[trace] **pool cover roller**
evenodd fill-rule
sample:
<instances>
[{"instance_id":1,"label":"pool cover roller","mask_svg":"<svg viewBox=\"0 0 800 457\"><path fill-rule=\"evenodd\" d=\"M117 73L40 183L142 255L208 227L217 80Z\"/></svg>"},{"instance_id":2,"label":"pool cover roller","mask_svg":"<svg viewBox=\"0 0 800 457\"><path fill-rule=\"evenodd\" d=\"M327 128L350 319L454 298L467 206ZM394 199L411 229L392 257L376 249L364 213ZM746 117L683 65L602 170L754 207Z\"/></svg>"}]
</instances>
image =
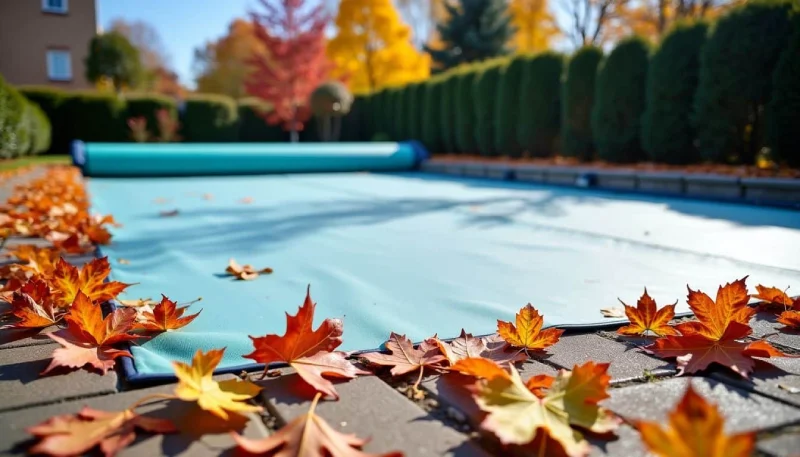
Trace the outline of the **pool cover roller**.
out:
<instances>
[{"instance_id":1,"label":"pool cover roller","mask_svg":"<svg viewBox=\"0 0 800 457\"><path fill-rule=\"evenodd\" d=\"M80 167L86 176L115 176L119 177L233 175L285 173L370 171L401 171L415 169L429 154L419 142L319 143L171 143L150 144L130 143L86 143L74 140L72 147L72 158L75 165Z\"/></svg>"}]
</instances>

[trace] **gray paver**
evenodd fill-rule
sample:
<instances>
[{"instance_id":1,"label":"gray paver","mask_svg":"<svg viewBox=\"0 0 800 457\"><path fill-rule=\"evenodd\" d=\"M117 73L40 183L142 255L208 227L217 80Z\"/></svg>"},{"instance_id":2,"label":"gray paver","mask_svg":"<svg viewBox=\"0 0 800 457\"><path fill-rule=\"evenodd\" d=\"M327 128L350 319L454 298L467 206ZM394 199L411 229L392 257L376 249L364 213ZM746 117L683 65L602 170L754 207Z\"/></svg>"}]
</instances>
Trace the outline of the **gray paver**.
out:
<instances>
[{"instance_id":1,"label":"gray paver","mask_svg":"<svg viewBox=\"0 0 800 457\"><path fill-rule=\"evenodd\" d=\"M632 171L621 171L603 170L595 172L596 184L597 188L632 190L637 187L637 183L636 174Z\"/></svg>"},{"instance_id":2,"label":"gray paver","mask_svg":"<svg viewBox=\"0 0 800 457\"><path fill-rule=\"evenodd\" d=\"M10 349L18 347L53 344L57 344L53 340L46 336L46 333L58 330L58 326L51 326L38 333L34 330L22 329L8 329L0 331L0 350ZM24 335L32 335L19 339L15 339Z\"/></svg>"},{"instance_id":3,"label":"gray paver","mask_svg":"<svg viewBox=\"0 0 800 457\"><path fill-rule=\"evenodd\" d=\"M105 396L95 397L17 411L0 413L0 434L3 438L0 442L0 455L17 455L23 453L29 435L25 432L26 428L39 423L55 415L77 413L84 406L107 411L121 411L139 399L155 393L170 393L175 386L169 385ZM210 433L196 439L186 435L176 434L159 436L145 435L118 455L122 456L135 456L148 457L157 455L184 456L215 456L234 447L234 443L228 432L216 430L220 433ZM214 418L191 404L173 400L169 401L157 401L139 408L137 412L158 417L166 417L174 420L179 428L188 422L178 420L191 411L192 425L218 423ZM241 433L250 438L255 439L267 436L268 432L257 415L249 415L249 420ZM214 430L210 425L205 428Z\"/></svg>"},{"instance_id":4,"label":"gray paver","mask_svg":"<svg viewBox=\"0 0 800 457\"><path fill-rule=\"evenodd\" d=\"M800 455L800 431L787 434L759 441L756 446L757 450L771 456L778 457L795 457Z\"/></svg>"},{"instance_id":5,"label":"gray paver","mask_svg":"<svg viewBox=\"0 0 800 457\"><path fill-rule=\"evenodd\" d=\"M778 344L800 351L800 332L781 330L784 326L776 322L776 317L773 313L765 312L758 312L750 322L750 324L753 329L753 337L758 338L763 338L766 336L767 341Z\"/></svg>"},{"instance_id":6,"label":"gray paver","mask_svg":"<svg viewBox=\"0 0 800 457\"><path fill-rule=\"evenodd\" d=\"M667 194L684 194L684 186L683 175L678 173L662 173L642 172L637 174L638 188L643 191Z\"/></svg>"},{"instance_id":7,"label":"gray paver","mask_svg":"<svg viewBox=\"0 0 800 457\"><path fill-rule=\"evenodd\" d=\"M662 376L674 374L676 371L672 363L647 355L640 349L632 345L627 345L593 334L563 335L557 344L549 349L549 355L546 359L548 363L555 364L563 368L571 370L577 364L582 364L588 361L603 362L610 362L609 373L612 377L612 382L620 382L644 378L646 369L651 375Z\"/></svg>"},{"instance_id":8,"label":"gray paver","mask_svg":"<svg viewBox=\"0 0 800 457\"><path fill-rule=\"evenodd\" d=\"M340 397L340 401L320 401L315 411L335 428L345 433L355 433L361 438L373 438L363 449L368 452L383 453L398 450L409 456L423 457L444 456L489 456L480 447L465 436L434 418L377 377L366 376L335 385ZM277 415L287 422L306 413L314 395L294 373L273 379L261 381L264 396L274 408Z\"/></svg>"},{"instance_id":9,"label":"gray paver","mask_svg":"<svg viewBox=\"0 0 800 457\"><path fill-rule=\"evenodd\" d=\"M0 350L0 358L0 407L1 411L50 402L81 396L105 394L116 392L118 380L116 372L110 371L104 376L81 369L67 374L57 374L40 377L39 373L49 365L54 348L54 345L39 345Z\"/></svg>"},{"instance_id":10,"label":"gray paver","mask_svg":"<svg viewBox=\"0 0 800 457\"><path fill-rule=\"evenodd\" d=\"M800 390L800 359L794 358L769 358L767 362L758 362L755 371L751 373L749 381L727 370L711 374L713 378L744 389L775 397L787 402L800 406L800 393L793 393L778 386L782 385Z\"/></svg>"},{"instance_id":11,"label":"gray paver","mask_svg":"<svg viewBox=\"0 0 800 457\"><path fill-rule=\"evenodd\" d=\"M623 423L615 432L615 438L610 440L606 440L589 436L586 437L592 447L590 453L590 457L599 457L603 456L612 457L648 457L650 456L640 439L637 431L629 425Z\"/></svg>"},{"instance_id":12,"label":"gray paver","mask_svg":"<svg viewBox=\"0 0 800 457\"><path fill-rule=\"evenodd\" d=\"M701 396L717 405L726 420L726 431L735 433L745 431L770 429L800 420L800 410L784 403L707 378L698 377L688 378L681 377L610 390L611 397L603 402L604 406L629 420L646 420L663 422L686 391L687 383L691 381L693 387Z\"/></svg>"},{"instance_id":13,"label":"gray paver","mask_svg":"<svg viewBox=\"0 0 800 457\"><path fill-rule=\"evenodd\" d=\"M721 198L726 199L739 199L742 195L742 189L739 183L739 178L734 176L718 175L692 174L688 174L684 177L685 185L685 191L687 195L701 197Z\"/></svg>"}]
</instances>

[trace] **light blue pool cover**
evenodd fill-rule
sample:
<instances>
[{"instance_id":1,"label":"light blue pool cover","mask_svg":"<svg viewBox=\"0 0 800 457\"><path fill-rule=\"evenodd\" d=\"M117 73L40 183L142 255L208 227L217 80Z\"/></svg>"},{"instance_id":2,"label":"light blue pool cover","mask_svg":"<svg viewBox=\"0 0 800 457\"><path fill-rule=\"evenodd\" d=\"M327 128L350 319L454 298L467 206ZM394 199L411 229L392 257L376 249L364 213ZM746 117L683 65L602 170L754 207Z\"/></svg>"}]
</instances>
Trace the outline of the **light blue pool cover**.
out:
<instances>
[{"instance_id":1,"label":"light blue pool cover","mask_svg":"<svg viewBox=\"0 0 800 457\"><path fill-rule=\"evenodd\" d=\"M249 365L241 356L252 351L249 336L285 331L285 312L295 313L310 283L313 300L318 301L316 323L329 316L345 319L343 351L377 348L393 330L418 341L434 334L444 338L457 336L462 328L477 335L494 332L497 319L513 320L515 312L529 301L544 314L546 325L584 325L610 322L602 318L599 309L618 305L617 297L633 305L645 286L660 305L679 301L678 311L685 311L686 283L713 296L718 285L748 275L751 291L759 283L783 288L800 280L800 212L760 207L625 195L482 180L445 178L422 174L325 173L321 174L186 178L92 178L88 181L95 212L111 213L125 226L114 230L113 244L101 249L113 263L113 279L135 284L122 298L157 298L162 293L182 303L202 296L203 300L191 307L204 312L190 325L133 347L135 379L170 375L170 360L189 361L195 350L228 347L222 368ZM235 281L223 274L230 257L258 268L271 266L275 272L252 281ZM178 209L176 217L160 217L158 212ZM253 198L250 204L239 203L243 197Z\"/></svg>"}]
</instances>

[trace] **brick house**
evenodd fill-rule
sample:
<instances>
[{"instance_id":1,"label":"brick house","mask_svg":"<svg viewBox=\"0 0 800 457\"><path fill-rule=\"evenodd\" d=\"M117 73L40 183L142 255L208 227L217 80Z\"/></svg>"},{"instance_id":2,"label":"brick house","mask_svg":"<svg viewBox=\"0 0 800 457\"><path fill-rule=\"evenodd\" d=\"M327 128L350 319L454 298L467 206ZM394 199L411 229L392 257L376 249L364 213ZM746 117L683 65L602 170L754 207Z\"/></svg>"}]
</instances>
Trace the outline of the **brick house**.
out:
<instances>
[{"instance_id":1,"label":"brick house","mask_svg":"<svg viewBox=\"0 0 800 457\"><path fill-rule=\"evenodd\" d=\"M84 60L87 54L90 40L97 33L95 0L0 0L0 73L9 83L17 85L47 85L71 89L89 88L93 86L85 78Z\"/></svg>"}]
</instances>

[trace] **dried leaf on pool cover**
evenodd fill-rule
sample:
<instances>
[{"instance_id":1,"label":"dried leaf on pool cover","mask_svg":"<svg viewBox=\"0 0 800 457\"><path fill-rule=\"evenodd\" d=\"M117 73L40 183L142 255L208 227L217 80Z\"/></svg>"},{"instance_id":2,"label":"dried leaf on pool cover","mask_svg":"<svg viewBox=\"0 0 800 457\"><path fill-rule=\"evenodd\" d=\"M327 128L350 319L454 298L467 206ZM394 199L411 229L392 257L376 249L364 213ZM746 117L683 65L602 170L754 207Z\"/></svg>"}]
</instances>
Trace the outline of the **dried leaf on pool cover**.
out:
<instances>
[{"instance_id":1,"label":"dried leaf on pool cover","mask_svg":"<svg viewBox=\"0 0 800 457\"><path fill-rule=\"evenodd\" d=\"M546 375L537 377L529 382L530 389L522 380L518 372L512 366L510 375L505 376L498 374L489 379L480 381L473 388L473 395L480 409L488 414L481 424L486 430L493 432L504 444L526 445L533 442L541 432L544 437L555 440L569 456L582 456L588 454L589 446L575 426L600 434L609 433L616 429L620 421L612 413L597 404L602 400L609 397L607 390L611 377L607 374L608 364L587 363L580 366L576 365L572 372L563 370L553 379Z\"/></svg>"},{"instance_id":2,"label":"dried leaf on pool cover","mask_svg":"<svg viewBox=\"0 0 800 457\"><path fill-rule=\"evenodd\" d=\"M261 388L249 381L234 379L218 382L213 379L213 372L222 359L225 349L213 349L205 353L198 349L194 356L191 365L180 362L173 362L173 368L179 381L175 389L175 394L184 401L196 402L203 409L208 411L225 420L229 419L228 412L241 413L261 411L261 407L244 402L257 395Z\"/></svg>"},{"instance_id":3,"label":"dried leaf on pool cover","mask_svg":"<svg viewBox=\"0 0 800 457\"><path fill-rule=\"evenodd\" d=\"M244 197L239 200L239 203L246 204L250 204L255 200L251 197Z\"/></svg>"},{"instance_id":4,"label":"dried leaf on pool cover","mask_svg":"<svg viewBox=\"0 0 800 457\"><path fill-rule=\"evenodd\" d=\"M174 217L178 215L180 210L176 209L172 209L174 210L168 210L159 212L159 216L162 217Z\"/></svg>"},{"instance_id":5,"label":"dried leaf on pool cover","mask_svg":"<svg viewBox=\"0 0 800 457\"><path fill-rule=\"evenodd\" d=\"M720 287L715 301L701 291L693 291L689 288L688 303L698 321L681 323L675 326L681 335L660 338L644 349L660 357L676 358L679 374L696 372L705 369L713 362L728 367L746 378L755 365L753 357L767 358L786 355L765 341L741 342L753 333L749 321L756 310L747 306L749 298L745 282L746 277Z\"/></svg>"},{"instance_id":6,"label":"dried leaf on pool cover","mask_svg":"<svg viewBox=\"0 0 800 457\"><path fill-rule=\"evenodd\" d=\"M317 396L306 414L298 417L270 436L257 440L246 438L233 432L233 437L238 446L238 450L244 455L250 455L284 457L292 456L305 457L403 457L401 452L392 452L384 454L372 454L364 453L360 449L368 440L358 438L354 435L343 434L332 427L322 418L314 413L318 400Z\"/></svg>"},{"instance_id":7,"label":"dried leaf on pool cover","mask_svg":"<svg viewBox=\"0 0 800 457\"><path fill-rule=\"evenodd\" d=\"M773 287L766 287L762 285L757 285L756 287L758 294L753 295L753 298L763 300L759 307L763 310L768 311L776 311L780 312L790 310L800 311L800 297L793 299L783 290Z\"/></svg>"},{"instance_id":8,"label":"dried leaf on pool cover","mask_svg":"<svg viewBox=\"0 0 800 457\"><path fill-rule=\"evenodd\" d=\"M64 347L55 349L51 363L41 374L45 374L57 367L79 368L89 365L104 374L114 366L116 358L124 356L131 357L130 353L125 350L114 349L111 345L135 339L139 337L129 333L133 327L135 321L136 311L128 308L115 310L103 320L101 308L98 304L92 302L86 295L79 291L65 318L68 328L46 335Z\"/></svg>"},{"instance_id":9,"label":"dried leaf on pool cover","mask_svg":"<svg viewBox=\"0 0 800 457\"><path fill-rule=\"evenodd\" d=\"M77 414L55 416L37 425L31 427L26 430L40 440L28 452L32 454L43 454L53 456L66 456L83 455L97 445L106 457L114 456L135 440L137 428L146 432L164 434L178 432L175 426L170 420L148 417L139 415L132 410L126 410L118 412L107 412L85 407Z\"/></svg>"},{"instance_id":10,"label":"dried leaf on pool cover","mask_svg":"<svg viewBox=\"0 0 800 457\"><path fill-rule=\"evenodd\" d=\"M66 262L63 258L59 259L52 275L48 280L57 297L60 306L65 307L71 304L79 291L87 295L90 300L99 304L115 298L130 285L116 281L105 281L111 270L107 257L94 259L79 269Z\"/></svg>"},{"instance_id":11,"label":"dried leaf on pool cover","mask_svg":"<svg viewBox=\"0 0 800 457\"><path fill-rule=\"evenodd\" d=\"M625 312L631 324L618 329L617 333L623 335L644 335L649 331L659 336L672 335L677 335L680 333L668 324L675 316L674 310L676 304L668 305L658 310L655 300L650 297L645 289L643 294L639 299L635 308L626 304L620 300L625 308Z\"/></svg>"},{"instance_id":12,"label":"dried leaf on pool cover","mask_svg":"<svg viewBox=\"0 0 800 457\"><path fill-rule=\"evenodd\" d=\"M623 308L613 307L607 308L601 308L600 311L603 317L610 318L620 318L625 317L625 312Z\"/></svg>"},{"instance_id":13,"label":"dried leaf on pool cover","mask_svg":"<svg viewBox=\"0 0 800 457\"><path fill-rule=\"evenodd\" d=\"M261 273L270 274L274 271L272 268L267 267L260 270L257 270L252 266L248 264L240 265L232 258L231 258L226 269L227 273L241 280L251 280L257 278Z\"/></svg>"},{"instance_id":14,"label":"dried leaf on pool cover","mask_svg":"<svg viewBox=\"0 0 800 457\"><path fill-rule=\"evenodd\" d=\"M153 308L152 312L146 311L142 313L143 321L138 324L136 328L148 331L161 332L173 330L181 328L192 322L200 313L200 312L183 317L189 306L177 307L175 302L162 295L162 300Z\"/></svg>"},{"instance_id":15,"label":"dried leaf on pool cover","mask_svg":"<svg viewBox=\"0 0 800 457\"><path fill-rule=\"evenodd\" d=\"M542 330L543 322L543 318L533 306L529 303L516 314L516 326L510 322L497 321L498 334L513 347L523 348L527 350L542 350L556 343L559 339L564 330L557 329L553 328Z\"/></svg>"},{"instance_id":16,"label":"dried leaf on pool cover","mask_svg":"<svg viewBox=\"0 0 800 457\"><path fill-rule=\"evenodd\" d=\"M480 357L491 360L501 365L511 363L527 360L528 356L520 351L508 351L509 347L508 343L497 335L481 338L476 338L471 334L462 329L460 336L449 342L444 342L436 338L435 341L441 352L452 365L462 359Z\"/></svg>"},{"instance_id":17,"label":"dried leaf on pool cover","mask_svg":"<svg viewBox=\"0 0 800 457\"><path fill-rule=\"evenodd\" d=\"M320 392L338 399L338 394L330 381L321 376L325 375L349 380L360 374L370 374L357 368L346 359L344 352L331 352L342 344L343 323L340 319L326 318L317 329L313 331L313 318L316 304L311 301L309 286L304 303L293 317L286 312L287 329L285 335L270 334L260 337L250 337L254 345L254 351L244 357L266 365L276 362L288 363L304 381ZM264 373L270 368L266 366Z\"/></svg>"},{"instance_id":18,"label":"dried leaf on pool cover","mask_svg":"<svg viewBox=\"0 0 800 457\"><path fill-rule=\"evenodd\" d=\"M40 279L32 279L22 286L19 290L14 292L12 296L10 314L18 320L1 327L0 329L17 328L40 329L48 327L60 321L64 315L64 309L57 306L48 284Z\"/></svg>"},{"instance_id":19,"label":"dried leaf on pool cover","mask_svg":"<svg viewBox=\"0 0 800 457\"><path fill-rule=\"evenodd\" d=\"M653 454L663 457L743 457L750 456L754 450L756 434L752 432L728 435L724 434L724 419L719 413L715 405L709 403L694 391L690 385L683 397L668 417L668 425L664 429L658 422L637 421L633 424L638 430L645 445Z\"/></svg>"}]
</instances>

